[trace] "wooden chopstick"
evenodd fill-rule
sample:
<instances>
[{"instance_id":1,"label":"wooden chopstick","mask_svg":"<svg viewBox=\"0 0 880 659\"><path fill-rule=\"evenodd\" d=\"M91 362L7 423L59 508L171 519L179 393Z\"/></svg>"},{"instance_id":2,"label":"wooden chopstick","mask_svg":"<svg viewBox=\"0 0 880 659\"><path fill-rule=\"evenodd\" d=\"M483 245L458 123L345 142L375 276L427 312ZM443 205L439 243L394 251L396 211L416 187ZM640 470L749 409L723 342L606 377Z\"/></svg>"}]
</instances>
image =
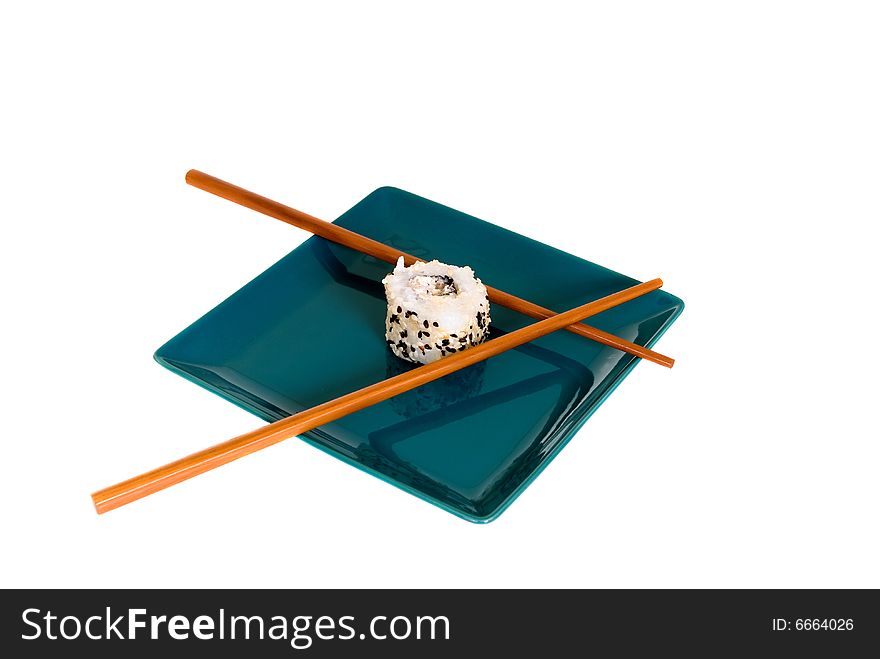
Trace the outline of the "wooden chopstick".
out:
<instances>
[{"instance_id":1,"label":"wooden chopstick","mask_svg":"<svg viewBox=\"0 0 880 659\"><path fill-rule=\"evenodd\" d=\"M193 169L186 173L186 183L246 207L305 230L329 240L362 252L393 264L402 255L407 266L421 259L392 247L257 194L197 170ZM565 328L571 332L652 362L671 368L674 363L674 359L596 328L578 322ZM544 319L554 316L555 312L513 295L487 285L490 301L537 319Z\"/></svg>"},{"instance_id":2,"label":"wooden chopstick","mask_svg":"<svg viewBox=\"0 0 880 659\"><path fill-rule=\"evenodd\" d=\"M97 513L102 514L291 437L325 424L508 350L657 289L663 284L659 278L634 286L525 327L482 344L358 390L273 423L94 493L92 497Z\"/></svg>"}]
</instances>

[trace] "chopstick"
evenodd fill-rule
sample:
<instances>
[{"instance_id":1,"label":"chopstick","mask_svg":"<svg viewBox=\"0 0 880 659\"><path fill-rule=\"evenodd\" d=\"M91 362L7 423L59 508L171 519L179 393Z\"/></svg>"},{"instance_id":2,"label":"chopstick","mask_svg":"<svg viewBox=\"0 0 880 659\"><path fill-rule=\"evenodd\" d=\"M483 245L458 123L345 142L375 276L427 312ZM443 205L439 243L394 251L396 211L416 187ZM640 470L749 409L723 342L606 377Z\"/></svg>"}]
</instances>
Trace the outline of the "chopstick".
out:
<instances>
[{"instance_id":1,"label":"chopstick","mask_svg":"<svg viewBox=\"0 0 880 659\"><path fill-rule=\"evenodd\" d=\"M421 259L347 229L323 220L192 168L186 175L186 183L251 209L305 230L324 238L395 265L399 256L403 256L405 264L409 265ZM670 368L674 365L674 359L596 328L580 323L569 325L567 330L605 345ZM490 302L512 309L539 320L554 316L555 312L513 295L487 285Z\"/></svg>"},{"instance_id":2,"label":"chopstick","mask_svg":"<svg viewBox=\"0 0 880 659\"><path fill-rule=\"evenodd\" d=\"M479 345L358 390L275 422L94 493L91 498L99 515L289 438L320 426L513 348L657 289L663 284L659 278L631 287L525 327Z\"/></svg>"}]
</instances>

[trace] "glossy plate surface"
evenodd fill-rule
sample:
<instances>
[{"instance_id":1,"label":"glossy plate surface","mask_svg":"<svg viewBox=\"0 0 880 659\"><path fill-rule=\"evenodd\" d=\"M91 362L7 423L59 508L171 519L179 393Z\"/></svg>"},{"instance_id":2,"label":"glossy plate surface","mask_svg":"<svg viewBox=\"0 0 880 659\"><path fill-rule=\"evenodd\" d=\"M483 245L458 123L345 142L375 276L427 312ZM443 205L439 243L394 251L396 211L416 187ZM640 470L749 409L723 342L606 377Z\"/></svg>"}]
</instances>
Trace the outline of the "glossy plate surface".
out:
<instances>
[{"instance_id":1,"label":"glossy plate surface","mask_svg":"<svg viewBox=\"0 0 880 659\"><path fill-rule=\"evenodd\" d=\"M520 494L639 360L563 330L307 433L301 438L333 455L468 520L480 523L493 520ZM159 363L270 422L411 368L390 354L384 342L384 293L380 281L391 265L316 237L311 238L161 347L155 355ZM557 311L566 310L635 284L635 280L402 190L385 187L375 191L335 221L340 225L423 258L470 266L484 282ZM650 347L683 310L683 301L663 291L656 291L587 320L588 324ZM491 338L531 323L531 319L493 304Z\"/></svg>"}]
</instances>

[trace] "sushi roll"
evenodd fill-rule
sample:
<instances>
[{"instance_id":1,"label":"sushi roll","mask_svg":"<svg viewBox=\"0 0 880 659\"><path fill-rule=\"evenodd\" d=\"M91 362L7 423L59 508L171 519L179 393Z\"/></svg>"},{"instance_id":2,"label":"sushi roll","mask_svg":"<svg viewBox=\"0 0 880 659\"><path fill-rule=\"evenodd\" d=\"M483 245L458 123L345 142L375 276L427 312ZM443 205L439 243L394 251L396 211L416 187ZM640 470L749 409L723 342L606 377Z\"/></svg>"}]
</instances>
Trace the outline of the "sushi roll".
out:
<instances>
[{"instance_id":1,"label":"sushi roll","mask_svg":"<svg viewBox=\"0 0 880 659\"><path fill-rule=\"evenodd\" d=\"M430 363L483 342L487 338L490 321L489 301L486 288L469 267L450 266L435 260L430 262L418 262L405 267L401 256L392 272L383 279L388 307L386 315L385 330L386 343L398 358L417 363Z\"/></svg>"}]
</instances>

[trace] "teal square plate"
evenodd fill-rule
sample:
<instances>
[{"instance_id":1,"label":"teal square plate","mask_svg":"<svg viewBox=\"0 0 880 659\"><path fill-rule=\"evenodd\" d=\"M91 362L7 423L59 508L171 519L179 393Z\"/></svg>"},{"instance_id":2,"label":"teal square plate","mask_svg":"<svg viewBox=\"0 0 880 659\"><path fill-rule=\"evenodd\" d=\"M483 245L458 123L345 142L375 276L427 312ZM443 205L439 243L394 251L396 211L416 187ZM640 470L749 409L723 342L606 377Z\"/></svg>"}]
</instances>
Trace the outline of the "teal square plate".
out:
<instances>
[{"instance_id":1,"label":"teal square plate","mask_svg":"<svg viewBox=\"0 0 880 659\"><path fill-rule=\"evenodd\" d=\"M487 522L496 518L534 479L637 363L638 359L562 330L302 435L302 439L332 455L471 522ZM390 354L384 341L385 300L381 280L392 268L385 262L313 236L160 348L154 355L160 364L268 421L274 421L411 368ZM339 225L423 258L470 266L484 282L557 311L566 310L633 285L636 280L402 190L386 187L376 190L335 221ZM683 310L683 301L663 291L656 291L591 318L589 324L644 346L652 346ZM490 339L534 321L522 315L493 304Z\"/></svg>"}]
</instances>

